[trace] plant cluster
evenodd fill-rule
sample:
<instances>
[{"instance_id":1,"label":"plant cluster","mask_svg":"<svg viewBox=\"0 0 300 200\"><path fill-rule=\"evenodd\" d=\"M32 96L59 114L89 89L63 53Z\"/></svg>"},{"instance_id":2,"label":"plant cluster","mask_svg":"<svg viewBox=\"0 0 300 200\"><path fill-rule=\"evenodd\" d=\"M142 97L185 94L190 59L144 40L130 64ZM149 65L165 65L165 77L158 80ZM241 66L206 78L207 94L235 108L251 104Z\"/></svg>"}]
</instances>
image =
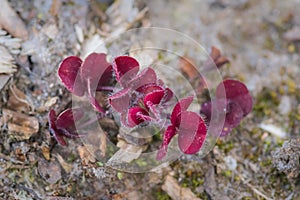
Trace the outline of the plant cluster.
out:
<instances>
[{"instance_id":1,"label":"plant cluster","mask_svg":"<svg viewBox=\"0 0 300 200\"><path fill-rule=\"evenodd\" d=\"M221 136L227 135L252 109L252 98L246 86L240 81L227 79L220 83L216 90L216 98L212 101L202 103L200 113L188 111L188 108L194 99L193 95L182 99L174 103L176 97L174 93L157 75L153 68L148 67L140 71L140 66L138 62L135 58L128 56L119 56L113 59L111 63L106 61L106 54L100 53L91 53L83 62L79 57L71 56L64 59L61 63L58 70L58 74L65 87L74 95L81 96L87 95L90 103L96 110L104 116L111 112L118 113L122 125L131 128L138 126L157 125L163 125L164 130L162 142L157 154L157 160L161 160L166 156L169 144L173 137L178 134L178 145L181 151L186 154L194 154L199 151L205 140L207 133L208 127L212 120L219 120L211 118L214 111L216 116L225 115L225 120ZM83 117L84 112L81 108L75 109L68 109L57 116L54 110L50 110L49 115L49 122L50 132L60 145L67 145L63 137L72 138L77 138L81 136L77 131L75 126L75 122ZM213 48L212 50L210 62L206 62L204 67L210 68L213 62L219 68L228 61L226 57L221 57L219 50ZM103 107L96 99L96 92L109 91L107 94L107 107ZM169 108L173 108L172 112L168 113Z\"/></svg>"}]
</instances>

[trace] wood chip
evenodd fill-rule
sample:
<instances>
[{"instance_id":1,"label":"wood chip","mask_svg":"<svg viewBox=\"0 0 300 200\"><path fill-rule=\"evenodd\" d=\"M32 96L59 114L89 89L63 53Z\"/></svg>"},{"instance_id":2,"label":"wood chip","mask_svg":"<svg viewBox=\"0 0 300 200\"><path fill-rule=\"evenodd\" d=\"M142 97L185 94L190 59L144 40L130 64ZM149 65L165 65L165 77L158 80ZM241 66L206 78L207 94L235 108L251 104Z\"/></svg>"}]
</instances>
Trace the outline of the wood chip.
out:
<instances>
[{"instance_id":1,"label":"wood chip","mask_svg":"<svg viewBox=\"0 0 300 200\"><path fill-rule=\"evenodd\" d=\"M50 159L50 150L48 146L44 145L41 147L42 153L45 159L49 161Z\"/></svg>"},{"instance_id":2,"label":"wood chip","mask_svg":"<svg viewBox=\"0 0 300 200\"><path fill-rule=\"evenodd\" d=\"M22 112L26 112L30 110L29 105L29 104L26 99L26 96L23 91L19 90L16 86L12 86L11 88L10 86L9 94L8 107L13 110Z\"/></svg>"},{"instance_id":3,"label":"wood chip","mask_svg":"<svg viewBox=\"0 0 300 200\"><path fill-rule=\"evenodd\" d=\"M107 138L105 134L103 133L101 133L100 136L100 140L101 140L99 148L101 152L101 156L104 157L105 157L106 153L107 145Z\"/></svg>"},{"instance_id":4,"label":"wood chip","mask_svg":"<svg viewBox=\"0 0 300 200\"><path fill-rule=\"evenodd\" d=\"M164 183L162 187L162 188L172 199L177 200L189 199L190 200L197 200L200 198L197 198L195 194L188 188L184 188L179 185L176 179L171 176L172 175L167 175Z\"/></svg>"},{"instance_id":5,"label":"wood chip","mask_svg":"<svg viewBox=\"0 0 300 200\"><path fill-rule=\"evenodd\" d=\"M67 163L61 155L57 154L56 157L58 161L62 167L66 172L66 173L70 173L72 170L72 165Z\"/></svg>"},{"instance_id":6,"label":"wood chip","mask_svg":"<svg viewBox=\"0 0 300 200\"><path fill-rule=\"evenodd\" d=\"M145 150L145 146L138 146L129 144L124 141L120 140L117 144L118 147L120 147L120 150L119 150L108 160L107 165L110 166L117 166L120 164L129 163L134 160L140 157L141 153Z\"/></svg>"},{"instance_id":7,"label":"wood chip","mask_svg":"<svg viewBox=\"0 0 300 200\"><path fill-rule=\"evenodd\" d=\"M52 0L52 4L50 10L49 9L50 14L54 16L58 16L60 9L62 5L62 1L60 0Z\"/></svg>"},{"instance_id":8,"label":"wood chip","mask_svg":"<svg viewBox=\"0 0 300 200\"><path fill-rule=\"evenodd\" d=\"M38 132L39 128L39 124L37 118L33 117L17 112L7 109L3 109L3 122L7 124L9 132L14 135L17 140L24 140L28 139L34 134Z\"/></svg>"},{"instance_id":9,"label":"wood chip","mask_svg":"<svg viewBox=\"0 0 300 200\"><path fill-rule=\"evenodd\" d=\"M25 25L24 23L19 17L13 9L9 4L7 0L0 0L0 26L4 28L6 30L12 35L23 39L27 39L28 37L28 33L25 27Z\"/></svg>"},{"instance_id":10,"label":"wood chip","mask_svg":"<svg viewBox=\"0 0 300 200\"><path fill-rule=\"evenodd\" d=\"M88 163L94 163L96 162L95 155L95 151L97 150L94 146L90 145L86 145L84 146L79 146L77 149L83 165L88 165Z\"/></svg>"}]
</instances>

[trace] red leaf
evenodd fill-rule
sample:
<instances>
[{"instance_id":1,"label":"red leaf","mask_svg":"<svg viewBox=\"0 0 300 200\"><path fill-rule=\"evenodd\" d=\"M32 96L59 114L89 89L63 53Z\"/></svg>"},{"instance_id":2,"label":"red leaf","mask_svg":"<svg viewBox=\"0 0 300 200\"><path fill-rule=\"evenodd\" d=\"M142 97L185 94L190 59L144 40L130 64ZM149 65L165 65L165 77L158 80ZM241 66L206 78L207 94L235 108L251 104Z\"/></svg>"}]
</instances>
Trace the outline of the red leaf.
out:
<instances>
[{"instance_id":1,"label":"red leaf","mask_svg":"<svg viewBox=\"0 0 300 200\"><path fill-rule=\"evenodd\" d=\"M56 126L56 122L57 116L56 118L56 113L52 108L49 112L48 116L49 126L49 130L51 134L55 139L57 142L63 146L66 146L67 144L65 140L63 138L60 130L58 130Z\"/></svg>"},{"instance_id":2,"label":"red leaf","mask_svg":"<svg viewBox=\"0 0 300 200\"><path fill-rule=\"evenodd\" d=\"M127 85L135 89L139 88L145 85L152 84L156 84L157 80L157 77L155 71L151 68L149 67L145 69L134 78L130 81L125 86Z\"/></svg>"},{"instance_id":3,"label":"red leaf","mask_svg":"<svg viewBox=\"0 0 300 200\"><path fill-rule=\"evenodd\" d=\"M121 85L123 85L122 83L125 83L132 79L138 73L139 69L139 63L133 57L127 56L120 56L115 58L112 64L114 72L115 72L117 81L121 83ZM122 81L121 79L122 77Z\"/></svg>"},{"instance_id":4,"label":"red leaf","mask_svg":"<svg viewBox=\"0 0 300 200\"><path fill-rule=\"evenodd\" d=\"M201 107L201 114L205 115L208 123L210 122L212 113L212 108L215 113L214 117L215 116L214 120L219 120L221 113L225 114L225 119L223 129L221 133L221 137L226 135L235 127L239 124L243 117L243 111L239 105L235 102L231 100L221 99L215 99L214 101L210 102L203 103Z\"/></svg>"},{"instance_id":5,"label":"red leaf","mask_svg":"<svg viewBox=\"0 0 300 200\"><path fill-rule=\"evenodd\" d=\"M77 121L81 119L84 115L84 113L82 109L81 108L77 108L73 109L69 108L71 109L67 109L58 115L60 116L57 117L56 124L57 128L61 129L59 128L65 129L71 126L75 127L75 121Z\"/></svg>"},{"instance_id":6,"label":"red leaf","mask_svg":"<svg viewBox=\"0 0 300 200\"><path fill-rule=\"evenodd\" d=\"M136 91L137 91L145 95L151 92L159 90L163 90L163 89L162 87L155 84L148 84L144 85L136 89Z\"/></svg>"},{"instance_id":7,"label":"red leaf","mask_svg":"<svg viewBox=\"0 0 300 200\"><path fill-rule=\"evenodd\" d=\"M103 73L101 77L97 86L97 91L101 91L103 89L98 89L101 88L103 86L107 86L111 84L113 79L113 70L111 65L109 65Z\"/></svg>"},{"instance_id":8,"label":"red leaf","mask_svg":"<svg viewBox=\"0 0 300 200\"><path fill-rule=\"evenodd\" d=\"M53 136L58 143L63 146L66 146L67 144L63 137L64 135L62 131L61 130L57 130Z\"/></svg>"},{"instance_id":9,"label":"red leaf","mask_svg":"<svg viewBox=\"0 0 300 200\"><path fill-rule=\"evenodd\" d=\"M236 102L241 108L243 111L243 116L245 116L249 113L251 112L253 104L253 100L247 88L242 82L235 80L227 79L218 85L216 91L216 97L220 99L221 98L226 98ZM225 95L224 93L223 86L225 90Z\"/></svg>"},{"instance_id":10,"label":"red leaf","mask_svg":"<svg viewBox=\"0 0 300 200\"><path fill-rule=\"evenodd\" d=\"M57 117L56 118L56 113L52 108L49 112L48 116L49 128L52 135L54 135L54 133L57 129L56 125L56 121Z\"/></svg>"},{"instance_id":11,"label":"red leaf","mask_svg":"<svg viewBox=\"0 0 300 200\"><path fill-rule=\"evenodd\" d=\"M168 88L167 87L164 91L164 95L163 100L164 103L170 101L173 97L174 95L172 90Z\"/></svg>"},{"instance_id":12,"label":"red leaf","mask_svg":"<svg viewBox=\"0 0 300 200\"><path fill-rule=\"evenodd\" d=\"M63 60L59 67L58 72L58 74L61 80L65 86L68 90L76 95L81 96L84 94L84 90L85 88L83 83L82 82L80 75L79 75L82 62L83 61L79 58L75 56L70 56Z\"/></svg>"},{"instance_id":13,"label":"red leaf","mask_svg":"<svg viewBox=\"0 0 300 200\"><path fill-rule=\"evenodd\" d=\"M221 114L221 113L226 114L227 110L228 100L227 100L223 98L221 99L216 99L212 101L203 103L201 106L201 108L200 113L204 115L205 115L207 120L210 121L211 119L212 112L214 112L216 117L217 116Z\"/></svg>"},{"instance_id":14,"label":"red leaf","mask_svg":"<svg viewBox=\"0 0 300 200\"><path fill-rule=\"evenodd\" d=\"M171 115L171 122L173 126L178 127L179 123L178 119L178 115L183 111L186 111L188 107L189 107L193 100L193 96L189 96L189 97L182 99L178 102L177 103L174 107Z\"/></svg>"},{"instance_id":15,"label":"red leaf","mask_svg":"<svg viewBox=\"0 0 300 200\"><path fill-rule=\"evenodd\" d=\"M96 96L96 90L92 89L92 85L91 87L92 83L91 85L90 80L89 78L87 81L88 88L87 89L88 91L88 95L90 102L94 108L98 111L102 113L105 113L104 107L103 109L102 107L98 102L96 99L95 94Z\"/></svg>"},{"instance_id":16,"label":"red leaf","mask_svg":"<svg viewBox=\"0 0 300 200\"><path fill-rule=\"evenodd\" d=\"M162 90L157 90L155 91L154 91L150 93L149 93L145 96L143 100L144 104L148 110L151 105L158 105L161 101L164 96L164 91Z\"/></svg>"},{"instance_id":17,"label":"red leaf","mask_svg":"<svg viewBox=\"0 0 300 200\"><path fill-rule=\"evenodd\" d=\"M181 118L179 127L178 132L179 137L178 138L178 144L181 151L186 154L194 154L198 152L203 144L205 140L207 130L204 121L199 115L194 112L186 111L182 111L179 117Z\"/></svg>"},{"instance_id":18,"label":"red leaf","mask_svg":"<svg viewBox=\"0 0 300 200\"><path fill-rule=\"evenodd\" d=\"M129 109L127 118L128 124L129 127L133 127L145 121L150 121L151 119L148 114L145 110L139 107L133 107Z\"/></svg>"},{"instance_id":19,"label":"red leaf","mask_svg":"<svg viewBox=\"0 0 300 200\"><path fill-rule=\"evenodd\" d=\"M165 132L164 131L163 140L161 146L157 153L157 157L156 158L158 161L163 159L166 156L167 152L168 146L171 140L176 134L176 129L175 127L171 125L172 126L168 126Z\"/></svg>"},{"instance_id":20,"label":"red leaf","mask_svg":"<svg viewBox=\"0 0 300 200\"><path fill-rule=\"evenodd\" d=\"M107 85L108 80L112 78L112 74L111 65L106 60L106 54L102 53L91 53L84 61L82 65L81 73L81 77L83 81L87 84L89 84L89 86L94 93L99 85L104 86L102 85Z\"/></svg>"},{"instance_id":21,"label":"red leaf","mask_svg":"<svg viewBox=\"0 0 300 200\"><path fill-rule=\"evenodd\" d=\"M128 91L129 93L130 89L124 89L112 95L108 98L109 103L115 111L122 113L125 109L126 111L130 106L130 97Z\"/></svg>"},{"instance_id":22,"label":"red leaf","mask_svg":"<svg viewBox=\"0 0 300 200\"><path fill-rule=\"evenodd\" d=\"M243 117L243 111L241 107L237 103L233 101L229 101L227 107L227 111L225 120L225 124L224 127L229 126L232 128L236 127L239 124Z\"/></svg>"},{"instance_id":23,"label":"red leaf","mask_svg":"<svg viewBox=\"0 0 300 200\"><path fill-rule=\"evenodd\" d=\"M84 135L79 135L76 129L70 128L66 128L68 129L58 129L60 133L61 132L63 136L71 139L74 139L82 137Z\"/></svg>"}]
</instances>

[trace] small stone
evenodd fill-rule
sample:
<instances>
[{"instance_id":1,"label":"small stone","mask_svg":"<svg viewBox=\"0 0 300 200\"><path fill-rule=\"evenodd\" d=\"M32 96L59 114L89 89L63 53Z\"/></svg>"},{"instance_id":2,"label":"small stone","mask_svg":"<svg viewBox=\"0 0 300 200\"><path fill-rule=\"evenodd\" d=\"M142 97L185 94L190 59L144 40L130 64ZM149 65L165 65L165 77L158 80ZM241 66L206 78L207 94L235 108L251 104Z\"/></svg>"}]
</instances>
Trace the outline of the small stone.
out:
<instances>
[{"instance_id":1,"label":"small stone","mask_svg":"<svg viewBox=\"0 0 300 200\"><path fill-rule=\"evenodd\" d=\"M290 113L291 109L291 100L289 96L282 96L280 103L278 107L278 109L280 113L280 114L284 115L288 115L286 114Z\"/></svg>"},{"instance_id":2,"label":"small stone","mask_svg":"<svg viewBox=\"0 0 300 200\"><path fill-rule=\"evenodd\" d=\"M38 163L38 171L42 178L49 183L52 184L56 183L57 181L61 179L61 169L58 163L54 161L49 162L43 159L40 159Z\"/></svg>"},{"instance_id":3,"label":"small stone","mask_svg":"<svg viewBox=\"0 0 300 200\"><path fill-rule=\"evenodd\" d=\"M288 134L281 129L281 128L271 124L260 123L262 124L259 124L259 128L260 128L276 136L281 138L285 138L287 135Z\"/></svg>"},{"instance_id":4,"label":"small stone","mask_svg":"<svg viewBox=\"0 0 300 200\"><path fill-rule=\"evenodd\" d=\"M236 159L231 156L226 156L224 159L225 162L229 170L233 171L234 170L237 168L237 163Z\"/></svg>"},{"instance_id":5,"label":"small stone","mask_svg":"<svg viewBox=\"0 0 300 200\"><path fill-rule=\"evenodd\" d=\"M281 148L275 149L277 150L272 153L273 158L272 163L273 161L274 166L281 172L285 173L289 179L293 179L296 181L300 174L300 165L299 161L300 157L300 139L291 139L289 140L284 142L284 143Z\"/></svg>"},{"instance_id":6,"label":"small stone","mask_svg":"<svg viewBox=\"0 0 300 200\"><path fill-rule=\"evenodd\" d=\"M84 35L83 30L80 26L76 24L74 27L75 29L76 35L78 39L79 42L82 43L83 43L84 39Z\"/></svg>"}]
</instances>

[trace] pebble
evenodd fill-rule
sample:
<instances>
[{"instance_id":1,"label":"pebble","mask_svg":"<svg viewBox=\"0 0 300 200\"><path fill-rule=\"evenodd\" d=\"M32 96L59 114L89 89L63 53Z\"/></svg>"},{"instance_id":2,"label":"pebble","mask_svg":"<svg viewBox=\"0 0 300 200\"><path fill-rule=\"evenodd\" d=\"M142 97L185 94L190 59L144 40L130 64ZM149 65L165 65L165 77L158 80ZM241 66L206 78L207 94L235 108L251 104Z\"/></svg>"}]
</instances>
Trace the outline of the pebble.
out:
<instances>
[{"instance_id":1,"label":"pebble","mask_svg":"<svg viewBox=\"0 0 300 200\"><path fill-rule=\"evenodd\" d=\"M261 123L260 125L259 123L259 128L260 128L280 138L285 138L287 135L288 134L281 129L281 128L276 126L272 124L267 124Z\"/></svg>"},{"instance_id":2,"label":"pebble","mask_svg":"<svg viewBox=\"0 0 300 200\"><path fill-rule=\"evenodd\" d=\"M279 113L283 115L288 115L286 114L290 113L291 109L291 100L289 96L282 96L280 103L278 107L278 109Z\"/></svg>"},{"instance_id":3,"label":"pebble","mask_svg":"<svg viewBox=\"0 0 300 200\"><path fill-rule=\"evenodd\" d=\"M237 168L237 163L236 159L231 156L228 156L224 157L224 160L229 170L233 171L234 170Z\"/></svg>"}]
</instances>

